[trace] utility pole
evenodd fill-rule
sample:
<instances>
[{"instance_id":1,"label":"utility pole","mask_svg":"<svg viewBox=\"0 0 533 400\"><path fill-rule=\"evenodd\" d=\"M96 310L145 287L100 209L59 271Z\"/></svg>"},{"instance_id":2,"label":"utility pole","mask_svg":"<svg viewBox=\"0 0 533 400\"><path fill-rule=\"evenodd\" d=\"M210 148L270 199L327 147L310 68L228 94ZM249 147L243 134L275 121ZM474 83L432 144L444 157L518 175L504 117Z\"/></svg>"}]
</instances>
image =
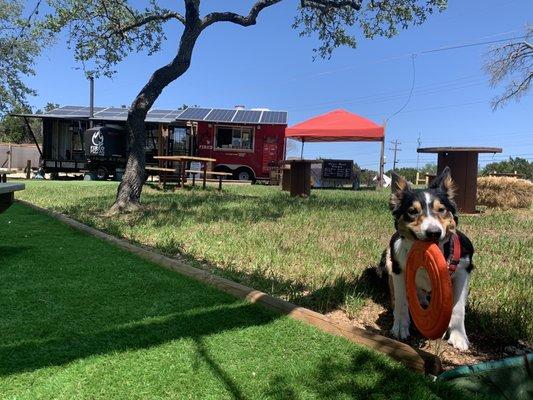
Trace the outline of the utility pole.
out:
<instances>
[{"instance_id":1,"label":"utility pole","mask_svg":"<svg viewBox=\"0 0 533 400\"><path fill-rule=\"evenodd\" d=\"M396 170L396 165L398 161L397 158L397 152L402 150L397 147L401 144L398 140L391 141L391 144L395 145L394 146L394 148L389 148L389 150L394 151L393 164L393 170Z\"/></svg>"},{"instance_id":2,"label":"utility pole","mask_svg":"<svg viewBox=\"0 0 533 400\"><path fill-rule=\"evenodd\" d=\"M421 134L419 133L417 141L417 157L416 166L417 172L419 169L419 158L420 152L419 154L418 150L421 146Z\"/></svg>"}]
</instances>

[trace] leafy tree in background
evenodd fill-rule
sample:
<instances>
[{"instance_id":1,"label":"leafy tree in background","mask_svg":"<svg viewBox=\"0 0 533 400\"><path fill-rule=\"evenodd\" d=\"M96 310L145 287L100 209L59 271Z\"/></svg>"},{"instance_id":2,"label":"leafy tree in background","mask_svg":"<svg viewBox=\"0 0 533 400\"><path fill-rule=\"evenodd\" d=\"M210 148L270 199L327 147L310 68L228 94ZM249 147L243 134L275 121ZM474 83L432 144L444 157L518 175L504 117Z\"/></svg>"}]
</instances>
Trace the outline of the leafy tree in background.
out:
<instances>
[{"instance_id":1,"label":"leafy tree in background","mask_svg":"<svg viewBox=\"0 0 533 400\"><path fill-rule=\"evenodd\" d=\"M517 101L529 91L533 77L533 26L527 26L524 38L495 48L489 53L489 59L485 65L486 72L490 75L491 83L493 87L507 81L507 84L503 93L493 99L492 105L494 110L504 105L508 102L513 99Z\"/></svg>"},{"instance_id":2,"label":"leafy tree in background","mask_svg":"<svg viewBox=\"0 0 533 400\"><path fill-rule=\"evenodd\" d=\"M0 142L13 143L33 143L29 130L22 118L9 115L4 115L0 120ZM32 130L35 135L38 142L42 142L42 120L30 117L29 122ZM17 105L10 111L17 114L31 114L33 110L28 106L23 106ZM59 107L59 105L54 103L48 102L44 108L45 112ZM38 109L34 114L43 114L42 110Z\"/></svg>"},{"instance_id":3,"label":"leafy tree in background","mask_svg":"<svg viewBox=\"0 0 533 400\"><path fill-rule=\"evenodd\" d=\"M417 170L416 168L408 167L396 168L395 173L403 177L411 183L415 183L417 171L420 175L420 177L425 177L425 174L432 175L436 175L437 169L437 165L433 163L428 163L424 165L424 166ZM385 173L390 177L392 173L392 170L389 170Z\"/></svg>"},{"instance_id":4,"label":"leafy tree in background","mask_svg":"<svg viewBox=\"0 0 533 400\"><path fill-rule=\"evenodd\" d=\"M417 169L408 167L404 167L402 168L396 168L395 173L403 177L408 181L414 183L416 179ZM391 176L392 174L392 170L388 170L385 175Z\"/></svg>"},{"instance_id":5,"label":"leafy tree in background","mask_svg":"<svg viewBox=\"0 0 533 400\"><path fill-rule=\"evenodd\" d=\"M27 128L22 118L5 115L0 120L0 142L11 143L22 143L27 142L26 138L30 138L27 134ZM31 113L31 109L26 106L15 106L12 110L12 112L19 113Z\"/></svg>"},{"instance_id":6,"label":"leafy tree in background","mask_svg":"<svg viewBox=\"0 0 533 400\"><path fill-rule=\"evenodd\" d=\"M426 163L424 166L419 169L420 175L422 176L426 174L431 175L436 175L437 171L437 165L434 163Z\"/></svg>"},{"instance_id":7,"label":"leafy tree in background","mask_svg":"<svg viewBox=\"0 0 533 400\"><path fill-rule=\"evenodd\" d=\"M34 61L40 53L41 49L51 42L52 36L44 30L40 24L34 24L33 19L38 13L38 6L27 17L23 17L24 2L18 0L10 1L0 0L0 117L7 113L16 110L27 109L27 97L36 93L22 81L23 76L34 75Z\"/></svg>"},{"instance_id":8,"label":"leafy tree in background","mask_svg":"<svg viewBox=\"0 0 533 400\"><path fill-rule=\"evenodd\" d=\"M377 171L366 169L361 169L359 172L359 176L360 182L362 185L369 186L376 186L376 181L372 180L377 176L379 176L379 172Z\"/></svg>"},{"instance_id":9,"label":"leafy tree in background","mask_svg":"<svg viewBox=\"0 0 533 400\"><path fill-rule=\"evenodd\" d=\"M129 133L129 153L126 170L111 211L138 209L142 189L145 165L144 145L146 140L145 119L147 113L166 86L184 74L189 68L196 42L204 31L217 23L226 22L248 27L256 24L258 17L262 11L283 0L258 0L253 2L247 14L241 15L230 11L212 12L201 16L199 0L184 0L182 8L172 10L161 7L155 0L150 0L145 8L138 8L126 0L49 0L49 4L54 11L45 17L46 26L56 33L65 30L76 60L83 64L87 75L97 77L101 75L112 76L118 63L132 52L146 52L150 55L160 50L161 44L165 38L163 27L165 23L175 22L184 25L176 52L170 62L155 71L133 101L129 111L126 125ZM358 26L363 36L371 39L377 36L392 37L401 29L420 24L435 10L442 11L446 6L447 0L300 0L293 27L299 30L301 36L317 35L321 44L315 51L318 56L328 58L336 47L346 45L355 48L357 41L350 29Z\"/></svg>"},{"instance_id":10,"label":"leafy tree in background","mask_svg":"<svg viewBox=\"0 0 533 400\"><path fill-rule=\"evenodd\" d=\"M533 180L533 162L530 162L526 159L518 157L514 158L510 157L509 160L500 161L488 164L484 167L482 171L482 175L487 175L494 172L499 173L517 173L521 175L526 179Z\"/></svg>"}]
</instances>

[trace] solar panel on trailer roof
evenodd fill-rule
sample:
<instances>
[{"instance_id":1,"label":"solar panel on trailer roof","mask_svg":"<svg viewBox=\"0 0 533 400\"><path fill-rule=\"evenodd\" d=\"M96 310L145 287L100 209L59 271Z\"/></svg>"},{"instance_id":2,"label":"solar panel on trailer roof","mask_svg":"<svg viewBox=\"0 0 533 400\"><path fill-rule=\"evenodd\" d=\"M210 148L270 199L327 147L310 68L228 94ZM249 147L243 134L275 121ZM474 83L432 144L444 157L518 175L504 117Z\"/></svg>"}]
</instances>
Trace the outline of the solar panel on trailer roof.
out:
<instances>
[{"instance_id":1,"label":"solar panel on trailer roof","mask_svg":"<svg viewBox=\"0 0 533 400\"><path fill-rule=\"evenodd\" d=\"M287 124L287 113L283 111L269 111L226 109L194 108L189 108L184 110L158 109L151 110L147 113L146 120L152 122L171 122L175 120L191 120L213 122L221 122L277 124ZM44 113L43 116L68 119L79 118L89 118L90 108L86 106L64 106ZM116 120L126 120L129 109L121 107L94 107L94 119L101 120L109 119Z\"/></svg>"},{"instance_id":2,"label":"solar panel on trailer roof","mask_svg":"<svg viewBox=\"0 0 533 400\"><path fill-rule=\"evenodd\" d=\"M109 107L104 109L101 111L110 112L127 112L128 110L127 108L117 107Z\"/></svg>"},{"instance_id":3,"label":"solar panel on trailer roof","mask_svg":"<svg viewBox=\"0 0 533 400\"><path fill-rule=\"evenodd\" d=\"M98 113L95 117L101 118L114 117L121 116L125 116L128 114L124 113L120 113L114 112L109 113L105 112L106 113Z\"/></svg>"},{"instance_id":4,"label":"solar panel on trailer roof","mask_svg":"<svg viewBox=\"0 0 533 400\"><path fill-rule=\"evenodd\" d=\"M236 112L236 110L219 109L213 109L204 119L205 121L218 122L230 122L234 116Z\"/></svg>"},{"instance_id":5,"label":"solar panel on trailer roof","mask_svg":"<svg viewBox=\"0 0 533 400\"><path fill-rule=\"evenodd\" d=\"M68 110L64 110L56 109L57 110L52 110L44 113L44 115L67 115L72 111Z\"/></svg>"},{"instance_id":6,"label":"solar panel on trailer roof","mask_svg":"<svg viewBox=\"0 0 533 400\"><path fill-rule=\"evenodd\" d=\"M165 116L169 118L174 118L180 115L184 110L174 110L170 112Z\"/></svg>"},{"instance_id":7,"label":"solar panel on trailer roof","mask_svg":"<svg viewBox=\"0 0 533 400\"><path fill-rule=\"evenodd\" d=\"M269 123L274 124L286 124L287 122L287 112L281 111L264 111L261 119L260 123L265 123L265 124Z\"/></svg>"},{"instance_id":8,"label":"solar panel on trailer roof","mask_svg":"<svg viewBox=\"0 0 533 400\"><path fill-rule=\"evenodd\" d=\"M171 112L176 111L177 110L171 110L159 109L156 109L148 111L148 114L167 114Z\"/></svg>"},{"instance_id":9,"label":"solar panel on trailer roof","mask_svg":"<svg viewBox=\"0 0 533 400\"><path fill-rule=\"evenodd\" d=\"M70 110L74 110L83 108L85 106L62 106L57 109Z\"/></svg>"},{"instance_id":10,"label":"solar panel on trailer roof","mask_svg":"<svg viewBox=\"0 0 533 400\"><path fill-rule=\"evenodd\" d=\"M204 119L207 114L211 111L211 109L203 108L188 108L180 115L180 119L202 120Z\"/></svg>"},{"instance_id":11,"label":"solar panel on trailer roof","mask_svg":"<svg viewBox=\"0 0 533 400\"><path fill-rule=\"evenodd\" d=\"M235 116L232 121L233 122L248 123L259 123L262 111L248 110L238 110Z\"/></svg>"}]
</instances>

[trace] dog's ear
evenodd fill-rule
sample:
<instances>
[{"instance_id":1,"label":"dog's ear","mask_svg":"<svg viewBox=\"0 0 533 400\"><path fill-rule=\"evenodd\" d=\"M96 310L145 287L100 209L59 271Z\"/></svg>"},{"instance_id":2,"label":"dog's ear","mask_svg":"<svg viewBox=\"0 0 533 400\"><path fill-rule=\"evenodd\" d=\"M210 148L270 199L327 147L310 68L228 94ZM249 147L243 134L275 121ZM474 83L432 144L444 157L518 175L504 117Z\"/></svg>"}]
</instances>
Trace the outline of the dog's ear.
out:
<instances>
[{"instance_id":1,"label":"dog's ear","mask_svg":"<svg viewBox=\"0 0 533 400\"><path fill-rule=\"evenodd\" d=\"M389 207L392 212L397 209L406 193L407 192L411 191L411 184L403 177L397 174L393 170L392 175L392 180L396 187L390 198Z\"/></svg>"},{"instance_id":2,"label":"dog's ear","mask_svg":"<svg viewBox=\"0 0 533 400\"><path fill-rule=\"evenodd\" d=\"M440 189L445 192L447 196L450 200L454 199L456 192L456 187L451 175L450 167L446 166L439 176L438 176L429 184L429 189Z\"/></svg>"}]
</instances>

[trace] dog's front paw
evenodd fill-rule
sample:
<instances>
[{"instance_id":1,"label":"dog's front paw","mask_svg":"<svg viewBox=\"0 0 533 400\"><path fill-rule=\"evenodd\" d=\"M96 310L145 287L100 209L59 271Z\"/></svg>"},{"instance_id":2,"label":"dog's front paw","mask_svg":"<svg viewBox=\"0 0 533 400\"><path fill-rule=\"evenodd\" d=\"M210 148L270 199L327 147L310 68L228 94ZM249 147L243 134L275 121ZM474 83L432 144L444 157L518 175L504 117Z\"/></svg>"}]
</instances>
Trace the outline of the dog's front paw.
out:
<instances>
[{"instance_id":1,"label":"dog's front paw","mask_svg":"<svg viewBox=\"0 0 533 400\"><path fill-rule=\"evenodd\" d=\"M469 341L467 337L464 333L457 331L451 331L449 336L448 343L458 350L463 351L467 350L469 347Z\"/></svg>"},{"instance_id":2,"label":"dog's front paw","mask_svg":"<svg viewBox=\"0 0 533 400\"><path fill-rule=\"evenodd\" d=\"M392 328L391 332L394 337L402 339L407 339L409 336L409 326L408 322L407 324L403 323L403 321L395 321Z\"/></svg>"}]
</instances>

